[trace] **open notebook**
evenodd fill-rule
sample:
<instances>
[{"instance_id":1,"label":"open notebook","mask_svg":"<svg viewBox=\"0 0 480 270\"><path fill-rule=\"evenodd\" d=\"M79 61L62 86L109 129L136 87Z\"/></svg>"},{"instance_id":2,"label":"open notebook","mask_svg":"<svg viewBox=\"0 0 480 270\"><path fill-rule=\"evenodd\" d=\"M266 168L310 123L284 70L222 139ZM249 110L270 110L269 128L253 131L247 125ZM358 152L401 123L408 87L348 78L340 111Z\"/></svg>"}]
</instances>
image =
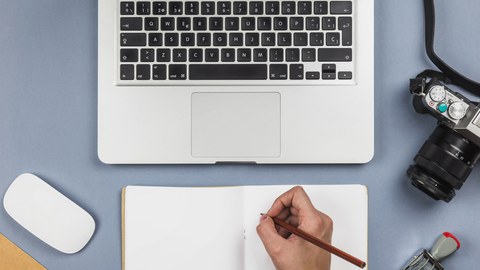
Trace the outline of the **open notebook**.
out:
<instances>
[{"instance_id":1,"label":"open notebook","mask_svg":"<svg viewBox=\"0 0 480 270\"><path fill-rule=\"evenodd\" d=\"M195 269L224 270L275 270L256 232L256 227L259 221L260 213L268 211L274 199L292 187L290 186L199 187L191 188L128 186L122 191L122 240L123 248L122 265L124 270L151 269L178 270ZM367 262L368 202L366 186L356 185L313 185L304 187L316 208L329 215L334 221L333 245ZM332 270L351 270L359 268L332 255Z\"/></svg>"}]
</instances>

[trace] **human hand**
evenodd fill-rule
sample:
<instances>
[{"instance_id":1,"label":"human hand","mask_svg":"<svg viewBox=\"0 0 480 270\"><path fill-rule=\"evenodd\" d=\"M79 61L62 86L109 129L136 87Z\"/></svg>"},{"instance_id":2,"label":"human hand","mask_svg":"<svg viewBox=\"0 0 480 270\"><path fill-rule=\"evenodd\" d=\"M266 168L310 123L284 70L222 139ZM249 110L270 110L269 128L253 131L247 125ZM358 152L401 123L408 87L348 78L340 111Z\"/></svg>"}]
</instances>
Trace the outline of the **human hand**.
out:
<instances>
[{"instance_id":1,"label":"human hand","mask_svg":"<svg viewBox=\"0 0 480 270\"><path fill-rule=\"evenodd\" d=\"M328 243L331 243L333 228L333 221L325 214L315 209L306 193L302 187L296 186L283 194L277 198L268 212L261 217L259 225L257 227L257 232L263 243L277 270L330 270L331 258L330 253L290 233L284 229L276 226L270 217L276 217Z\"/></svg>"}]
</instances>

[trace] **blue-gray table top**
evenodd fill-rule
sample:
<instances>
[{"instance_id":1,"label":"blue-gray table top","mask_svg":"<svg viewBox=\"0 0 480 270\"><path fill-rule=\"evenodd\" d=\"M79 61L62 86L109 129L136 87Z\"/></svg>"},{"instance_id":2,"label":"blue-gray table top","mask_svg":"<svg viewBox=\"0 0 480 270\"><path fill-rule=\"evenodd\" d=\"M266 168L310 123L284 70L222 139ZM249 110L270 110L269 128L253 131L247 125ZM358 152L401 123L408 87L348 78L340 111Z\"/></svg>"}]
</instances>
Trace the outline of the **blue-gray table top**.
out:
<instances>
[{"instance_id":1,"label":"blue-gray table top","mask_svg":"<svg viewBox=\"0 0 480 270\"><path fill-rule=\"evenodd\" d=\"M480 250L480 192L479 169L475 169L463 187L449 204L434 201L410 185L405 175L405 171L412 159L437 123L431 116L418 115L413 111L407 81L423 69L432 67L424 52L423 35L423 0L377 0L375 10L375 156L370 163L362 165L143 165L104 165L96 156L97 93L97 0L2 1L0 23L0 191L2 197L8 186L17 175L24 172L35 173L93 214L97 224L96 233L85 249L75 255L65 255L49 247L22 228L0 207L0 231L49 269L121 269L120 198L121 188L129 184L184 186L254 185L265 184L342 184L359 183L369 186L369 269L400 269L418 248L431 246L438 235L444 231L451 231L462 241L462 249L443 263L447 269L477 269ZM438 0L437 50L448 62L476 80L480 80L480 56L477 45L480 41L478 15L480 1L470 0L447 1Z\"/></svg>"}]
</instances>

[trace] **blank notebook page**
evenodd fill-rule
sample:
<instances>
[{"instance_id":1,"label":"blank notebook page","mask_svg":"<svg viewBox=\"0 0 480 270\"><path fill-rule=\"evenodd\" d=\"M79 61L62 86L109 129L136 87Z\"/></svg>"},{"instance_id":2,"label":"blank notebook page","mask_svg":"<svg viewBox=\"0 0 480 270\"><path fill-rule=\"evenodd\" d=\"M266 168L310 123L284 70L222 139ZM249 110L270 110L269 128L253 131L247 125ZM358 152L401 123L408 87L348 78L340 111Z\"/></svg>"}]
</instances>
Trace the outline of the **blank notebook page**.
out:
<instances>
[{"instance_id":1,"label":"blank notebook page","mask_svg":"<svg viewBox=\"0 0 480 270\"><path fill-rule=\"evenodd\" d=\"M177 188L128 186L125 190L125 270L147 270L152 269L177 270L198 269L221 270L244 270L244 229L242 217L242 191L235 188Z\"/></svg>"}]
</instances>

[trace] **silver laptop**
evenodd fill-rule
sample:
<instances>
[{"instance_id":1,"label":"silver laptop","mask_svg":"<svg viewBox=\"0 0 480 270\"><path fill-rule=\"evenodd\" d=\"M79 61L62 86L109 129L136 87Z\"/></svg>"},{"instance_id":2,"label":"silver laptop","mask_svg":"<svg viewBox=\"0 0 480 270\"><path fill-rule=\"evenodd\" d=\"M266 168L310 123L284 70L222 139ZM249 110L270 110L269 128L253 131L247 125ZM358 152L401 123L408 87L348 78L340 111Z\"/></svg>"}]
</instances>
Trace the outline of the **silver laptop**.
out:
<instances>
[{"instance_id":1,"label":"silver laptop","mask_svg":"<svg viewBox=\"0 0 480 270\"><path fill-rule=\"evenodd\" d=\"M245 162L264 163L366 163L373 157L374 132L374 0L322 1L157 1L99 0L98 65L98 155L103 162L111 164L138 164Z\"/></svg>"}]
</instances>

